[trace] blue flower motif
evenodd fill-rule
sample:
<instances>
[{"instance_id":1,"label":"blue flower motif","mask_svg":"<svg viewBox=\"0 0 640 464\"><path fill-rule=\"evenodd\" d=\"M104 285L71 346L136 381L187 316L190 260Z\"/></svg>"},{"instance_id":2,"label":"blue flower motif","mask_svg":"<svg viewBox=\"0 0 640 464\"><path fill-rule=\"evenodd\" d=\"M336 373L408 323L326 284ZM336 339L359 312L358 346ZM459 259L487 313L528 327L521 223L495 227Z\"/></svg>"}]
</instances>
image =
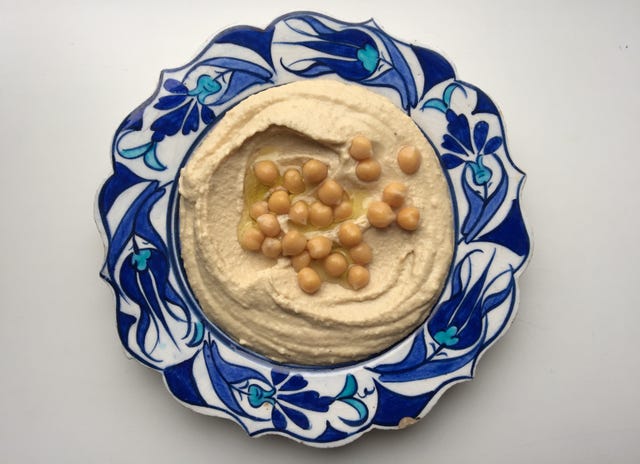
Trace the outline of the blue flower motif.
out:
<instances>
[{"instance_id":1,"label":"blue flower motif","mask_svg":"<svg viewBox=\"0 0 640 464\"><path fill-rule=\"evenodd\" d=\"M318 53L283 65L288 71L304 77L315 77L328 74L336 74L346 80L359 82L365 85L394 88L401 97L402 107L406 109L416 105L418 98L416 84L407 61L395 42L375 25L368 24L360 27L350 27L330 26L316 17L308 15L290 18L285 22L290 29L303 36L310 39L284 43L288 45L301 46Z\"/></svg>"},{"instance_id":2,"label":"blue flower motif","mask_svg":"<svg viewBox=\"0 0 640 464\"><path fill-rule=\"evenodd\" d=\"M136 267L137 271L143 271L147 269L147 261L151 255L151 249L142 249L133 253L132 256L131 264Z\"/></svg>"},{"instance_id":3,"label":"blue flower motif","mask_svg":"<svg viewBox=\"0 0 640 464\"><path fill-rule=\"evenodd\" d=\"M159 172L167 168L159 160L157 154L158 143L181 132L184 136L200 131L200 121L207 126L215 121L216 116L211 106L226 104L241 92L252 86L269 82L272 76L272 72L254 63L237 58L227 57L214 57L195 63L181 81L171 78L166 80L162 86L168 94L160 97L153 107L166 112L151 123L150 128L153 132L150 142L130 148L122 148L117 144L118 154L127 159L142 158L146 166ZM125 127L120 139L132 131L139 131L142 127L142 113L137 113ZM189 81L189 76L195 72L201 72L191 89L184 83Z\"/></svg>"}]
</instances>

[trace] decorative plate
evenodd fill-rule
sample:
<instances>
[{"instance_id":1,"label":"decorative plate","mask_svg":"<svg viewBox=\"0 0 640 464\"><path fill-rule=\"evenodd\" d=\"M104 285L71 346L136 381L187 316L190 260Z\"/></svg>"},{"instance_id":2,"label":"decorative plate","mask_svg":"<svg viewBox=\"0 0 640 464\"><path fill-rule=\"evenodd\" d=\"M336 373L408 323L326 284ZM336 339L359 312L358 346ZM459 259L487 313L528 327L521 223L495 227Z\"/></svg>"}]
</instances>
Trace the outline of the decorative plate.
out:
<instances>
[{"instance_id":1,"label":"decorative plate","mask_svg":"<svg viewBox=\"0 0 640 464\"><path fill-rule=\"evenodd\" d=\"M401 428L424 416L448 386L472 378L479 355L502 335L514 317L517 300L516 278L524 269L531 246L520 209L519 197L524 175L509 158L500 112L488 97L476 87L458 80L451 64L436 52L394 39L372 21L353 25L314 13L290 13L276 20L264 30L243 26L221 31L189 64L162 72L156 92L126 118L115 134L112 150L114 172L101 188L97 202L97 221L106 244L106 259L100 274L115 290L117 330L127 352L138 361L161 372L169 390L182 403L199 412L234 419L250 436L277 433L309 445L324 447L346 444L373 428ZM301 368L271 362L238 346L204 317L186 281L178 247L177 181L180 169L199 140L230 108L249 95L279 84L321 76L354 83L384 95L409 114L435 147L449 181L456 220L456 249L448 280L439 301L425 323L402 342L369 360L337 368Z\"/></svg>"}]
</instances>

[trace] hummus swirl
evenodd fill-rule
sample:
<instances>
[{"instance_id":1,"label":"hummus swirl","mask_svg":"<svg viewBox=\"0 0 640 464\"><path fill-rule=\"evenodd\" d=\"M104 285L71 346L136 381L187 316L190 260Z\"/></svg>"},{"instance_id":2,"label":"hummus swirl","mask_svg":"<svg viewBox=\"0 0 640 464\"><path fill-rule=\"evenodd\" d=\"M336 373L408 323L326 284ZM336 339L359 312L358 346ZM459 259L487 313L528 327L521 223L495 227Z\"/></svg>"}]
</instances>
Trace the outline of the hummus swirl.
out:
<instances>
[{"instance_id":1,"label":"hummus swirl","mask_svg":"<svg viewBox=\"0 0 640 464\"><path fill-rule=\"evenodd\" d=\"M452 260L454 230L451 198L446 180L434 151L420 130L410 118L386 98L360 87L327 80L308 80L272 88L249 97L227 113L195 149L180 178L180 241L183 263L189 283L203 311L214 324L240 344L277 362L319 366L358 361L379 353L406 337L426 319L442 290ZM367 286L357 291L337 284L325 285L315 294L304 293L296 283L296 274L285 256L275 260L243 249L238 242L238 232L246 207L244 185L247 170L259 159L271 159L283 165L298 165L308 159L320 160L329 166L329 175L351 192L357 192L362 210L355 210L353 219L363 230L364 239L373 249L373 260L369 265L371 280ZM371 201L378 200L385 185L393 181L403 182L408 188L408 199L422 213L418 230L408 232L394 225L385 229L369 227L365 209ZM380 178L373 182L361 182L355 174L355 164L349 153L350 142L356 133L371 139L375 159L383 166ZM417 173L406 175L398 166L396 158L399 149L408 145L416 147L423 156ZM334 241L337 227L321 232Z\"/></svg>"}]
</instances>

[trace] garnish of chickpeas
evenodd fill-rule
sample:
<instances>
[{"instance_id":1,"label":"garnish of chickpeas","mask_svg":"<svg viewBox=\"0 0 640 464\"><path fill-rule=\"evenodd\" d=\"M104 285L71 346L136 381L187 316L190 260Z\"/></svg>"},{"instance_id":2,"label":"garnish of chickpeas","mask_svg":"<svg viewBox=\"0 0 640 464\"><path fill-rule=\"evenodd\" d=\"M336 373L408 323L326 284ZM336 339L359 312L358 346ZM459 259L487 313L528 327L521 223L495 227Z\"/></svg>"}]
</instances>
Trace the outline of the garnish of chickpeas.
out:
<instances>
[{"instance_id":1,"label":"garnish of chickpeas","mask_svg":"<svg viewBox=\"0 0 640 464\"><path fill-rule=\"evenodd\" d=\"M419 225L420 219L420 213L418 209L414 207L404 207L398 211L396 222L403 229L409 231L413 231L417 229Z\"/></svg>"},{"instance_id":2,"label":"garnish of chickpeas","mask_svg":"<svg viewBox=\"0 0 640 464\"><path fill-rule=\"evenodd\" d=\"M382 195L382 200L386 203L393 208L397 208L401 206L404 202L407 194L407 187L405 184L398 182L390 182L384 189Z\"/></svg>"},{"instance_id":3,"label":"garnish of chickpeas","mask_svg":"<svg viewBox=\"0 0 640 464\"><path fill-rule=\"evenodd\" d=\"M348 283L353 289L358 290L364 287L369 283L370 277L369 271L364 266L358 265L354 265L349 268L347 276Z\"/></svg>"},{"instance_id":4,"label":"garnish of chickpeas","mask_svg":"<svg viewBox=\"0 0 640 464\"><path fill-rule=\"evenodd\" d=\"M309 208L306 202L302 200L299 200L294 203L289 210L289 219L293 222L300 225L306 225L309 217Z\"/></svg>"},{"instance_id":5,"label":"garnish of chickpeas","mask_svg":"<svg viewBox=\"0 0 640 464\"><path fill-rule=\"evenodd\" d=\"M298 283L300 288L305 292L309 294L312 294L316 292L320 289L322 282L320 277L316 271L310 267L304 267L298 272L297 277Z\"/></svg>"},{"instance_id":6,"label":"garnish of chickpeas","mask_svg":"<svg viewBox=\"0 0 640 464\"><path fill-rule=\"evenodd\" d=\"M348 268L348 263L345 257L341 253L335 252L327 256L324 260L324 268L327 274L333 277L338 277L342 275Z\"/></svg>"},{"instance_id":7,"label":"garnish of chickpeas","mask_svg":"<svg viewBox=\"0 0 640 464\"><path fill-rule=\"evenodd\" d=\"M343 200L342 202L333 208L333 214L335 222L340 222L352 216L353 210L353 206L351 200Z\"/></svg>"},{"instance_id":8,"label":"garnish of chickpeas","mask_svg":"<svg viewBox=\"0 0 640 464\"><path fill-rule=\"evenodd\" d=\"M298 166L290 164L280 167L273 160L257 161L251 166L257 182L269 188L266 192L263 186L252 192L246 192L244 217L249 223L241 225L238 237L239 244L247 251L260 252L267 258L276 259L282 256L288 257L291 267L297 274L298 287L310 296L320 289L323 277L335 283L335 279L341 279L343 284L357 291L367 286L370 280L368 265L373 261L373 249L364 240L364 231L358 223L361 219L362 192L350 192L348 186L354 183L348 179L329 178L329 164L310 157ZM381 231L395 223L403 230L414 232L420 225L420 210L408 204L408 186L398 180L390 180L380 192L375 184L371 184L367 208L364 214L372 227ZM355 135L350 142L348 153L355 162L355 176L360 182L373 183L382 176L381 163L374 158L373 145L370 139L362 135ZM403 173L412 174L418 171L421 161L420 152L413 146L404 146L397 153L397 163Z\"/></svg>"},{"instance_id":9,"label":"garnish of chickpeas","mask_svg":"<svg viewBox=\"0 0 640 464\"><path fill-rule=\"evenodd\" d=\"M395 219L395 215L390 206L386 203L382 201L374 201L370 203L367 212L367 218L372 226L378 228L385 228L389 226Z\"/></svg>"},{"instance_id":10,"label":"garnish of chickpeas","mask_svg":"<svg viewBox=\"0 0 640 464\"><path fill-rule=\"evenodd\" d=\"M327 176L328 172L328 166L320 161L312 159L304 163L302 170L302 175L305 182L313 185L318 184L324 180Z\"/></svg>"},{"instance_id":11,"label":"garnish of chickpeas","mask_svg":"<svg viewBox=\"0 0 640 464\"><path fill-rule=\"evenodd\" d=\"M373 153L372 145L370 140L366 137L361 135L357 135L352 139L351 144L349 149L349 153L354 160L361 161L371 157Z\"/></svg>"},{"instance_id":12,"label":"garnish of chickpeas","mask_svg":"<svg viewBox=\"0 0 640 464\"><path fill-rule=\"evenodd\" d=\"M320 259L324 258L330 254L332 247L332 241L326 237L322 236L317 236L308 240L306 246L310 256L314 259Z\"/></svg>"},{"instance_id":13,"label":"garnish of chickpeas","mask_svg":"<svg viewBox=\"0 0 640 464\"><path fill-rule=\"evenodd\" d=\"M372 182L376 180L380 177L381 173L381 166L379 162L373 159L365 159L365 160L358 162L355 169L356 175L361 181L368 182Z\"/></svg>"},{"instance_id":14,"label":"garnish of chickpeas","mask_svg":"<svg viewBox=\"0 0 640 464\"><path fill-rule=\"evenodd\" d=\"M294 229L292 229L285 234L282 239L282 252L284 256L295 256L301 253L306 249L307 241L306 237L300 232Z\"/></svg>"},{"instance_id":15,"label":"garnish of chickpeas","mask_svg":"<svg viewBox=\"0 0 640 464\"><path fill-rule=\"evenodd\" d=\"M311 204L309 208L309 222L313 225L317 227L323 228L329 226L333 221L333 209L330 207L318 201Z\"/></svg>"},{"instance_id":16,"label":"garnish of chickpeas","mask_svg":"<svg viewBox=\"0 0 640 464\"><path fill-rule=\"evenodd\" d=\"M362 232L359 226L352 222L346 222L341 225L338 230L338 238L341 244L345 247L350 248L359 244L362 240Z\"/></svg>"},{"instance_id":17,"label":"garnish of chickpeas","mask_svg":"<svg viewBox=\"0 0 640 464\"><path fill-rule=\"evenodd\" d=\"M370 263L372 261L373 255L371 247L365 242L362 242L357 245L349 249L349 254L354 263L361 265L365 265Z\"/></svg>"},{"instance_id":18,"label":"garnish of chickpeas","mask_svg":"<svg viewBox=\"0 0 640 464\"><path fill-rule=\"evenodd\" d=\"M294 194L298 194L302 193L306 190L306 186L304 182L303 178L300 172L296 169L291 168L286 170L283 176L283 187L287 189L290 193Z\"/></svg>"},{"instance_id":19,"label":"garnish of chickpeas","mask_svg":"<svg viewBox=\"0 0 640 464\"><path fill-rule=\"evenodd\" d=\"M318 197L323 204L330 206L335 206L339 204L342 200L343 195L344 191L341 185L334 180L328 179L320 186L317 192Z\"/></svg>"},{"instance_id":20,"label":"garnish of chickpeas","mask_svg":"<svg viewBox=\"0 0 640 464\"><path fill-rule=\"evenodd\" d=\"M273 186L277 182L279 175L279 171L277 165L273 161L267 160L262 160L264 161L259 161L254 164L254 172L256 177L261 184L268 186Z\"/></svg>"},{"instance_id":21,"label":"garnish of chickpeas","mask_svg":"<svg viewBox=\"0 0 640 464\"><path fill-rule=\"evenodd\" d=\"M403 172L410 175L415 173L419 169L421 162L421 155L417 148L413 146L405 146L400 149L397 155L397 161L398 165Z\"/></svg>"},{"instance_id":22,"label":"garnish of chickpeas","mask_svg":"<svg viewBox=\"0 0 640 464\"><path fill-rule=\"evenodd\" d=\"M268 207L270 211L276 214L287 214L290 208L290 204L289 195L287 191L281 190L277 190L270 195L268 202Z\"/></svg>"},{"instance_id":23,"label":"garnish of chickpeas","mask_svg":"<svg viewBox=\"0 0 640 464\"><path fill-rule=\"evenodd\" d=\"M275 215L271 213L260 215L256 220L259 229L265 235L269 237L274 237L280 234L281 230L280 225Z\"/></svg>"}]
</instances>

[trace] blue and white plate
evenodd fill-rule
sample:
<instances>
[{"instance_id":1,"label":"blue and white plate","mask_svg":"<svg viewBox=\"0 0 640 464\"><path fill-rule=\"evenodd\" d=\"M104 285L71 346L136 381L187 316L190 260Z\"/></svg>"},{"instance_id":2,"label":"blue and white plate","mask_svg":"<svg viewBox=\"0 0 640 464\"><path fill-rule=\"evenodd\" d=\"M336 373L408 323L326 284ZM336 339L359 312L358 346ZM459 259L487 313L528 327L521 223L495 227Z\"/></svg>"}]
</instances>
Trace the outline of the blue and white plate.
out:
<instances>
[{"instance_id":1,"label":"blue and white plate","mask_svg":"<svg viewBox=\"0 0 640 464\"><path fill-rule=\"evenodd\" d=\"M524 175L509 158L500 111L480 89L457 79L452 65L436 52L394 39L372 21L353 25L313 13L292 13L277 19L264 30L243 26L221 31L189 64L162 72L156 92L126 117L115 134L112 147L113 173L99 192L96 215L108 252L100 275L115 289L117 330L129 355L160 372L175 399L199 412L234 419L250 436L277 433L310 445L324 447L346 444L373 428L400 428L425 415L449 385L472 378L479 355L502 335L514 317L517 300L516 278L524 269L531 249L520 207L520 192ZM177 182L179 171L202 136L216 124L226 111L250 95L285 82L326 77L360 85L389 98L415 121L435 147L449 181L455 212L456 250L446 286L430 317L417 331L392 348L368 360L337 368L302 368L274 363L237 345L205 318L189 287L179 256Z\"/></svg>"}]
</instances>

